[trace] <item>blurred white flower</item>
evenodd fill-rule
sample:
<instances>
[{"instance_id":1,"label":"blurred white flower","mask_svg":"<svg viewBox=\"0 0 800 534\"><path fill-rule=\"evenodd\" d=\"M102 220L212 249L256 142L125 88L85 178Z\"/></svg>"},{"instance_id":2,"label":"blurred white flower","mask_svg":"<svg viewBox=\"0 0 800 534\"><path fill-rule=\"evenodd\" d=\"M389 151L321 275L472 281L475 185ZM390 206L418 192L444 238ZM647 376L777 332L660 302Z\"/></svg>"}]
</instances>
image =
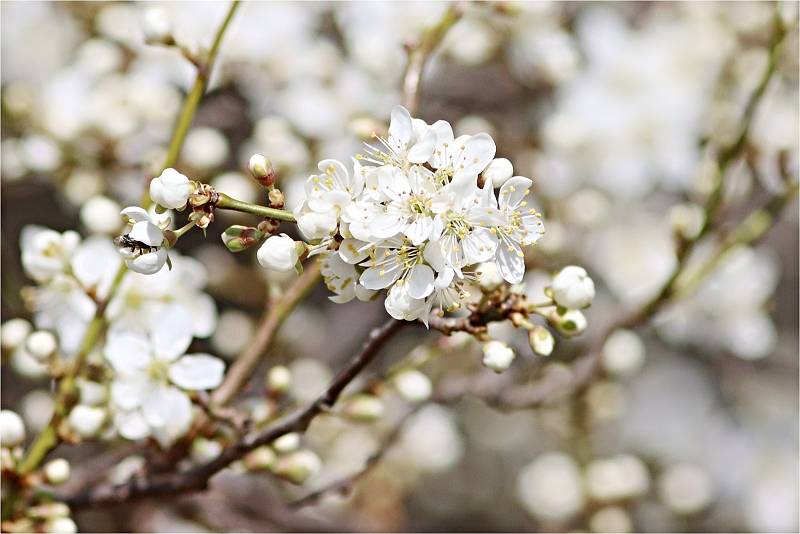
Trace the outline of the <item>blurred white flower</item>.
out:
<instances>
[{"instance_id":1,"label":"blurred white flower","mask_svg":"<svg viewBox=\"0 0 800 534\"><path fill-rule=\"evenodd\" d=\"M70 427L80 436L85 439L92 438L96 436L100 430L106 418L107 413L104 408L89 406L82 404L78 404L71 410L67 419Z\"/></svg>"},{"instance_id":2,"label":"blurred white flower","mask_svg":"<svg viewBox=\"0 0 800 534\"><path fill-rule=\"evenodd\" d=\"M60 233L44 227L27 225L23 229L20 236L20 245L22 249L22 264L27 274L38 282L46 282L55 276L68 271L70 261L80 242L80 237L77 232L71 231Z\"/></svg>"},{"instance_id":3,"label":"blurred white flower","mask_svg":"<svg viewBox=\"0 0 800 534\"><path fill-rule=\"evenodd\" d=\"M690 464L680 463L668 467L658 480L659 495L664 503L674 512L680 514L692 514L700 511L708 506L713 498L713 485L708 475L702 468Z\"/></svg>"},{"instance_id":4,"label":"blurred white flower","mask_svg":"<svg viewBox=\"0 0 800 534\"><path fill-rule=\"evenodd\" d=\"M119 215L120 211L120 206L113 200L104 196L99 195L89 198L80 210L80 215L81 221L90 232L114 235L118 233L122 225Z\"/></svg>"},{"instance_id":5,"label":"blurred white flower","mask_svg":"<svg viewBox=\"0 0 800 534\"><path fill-rule=\"evenodd\" d=\"M2 410L0 413L0 444L4 447L10 448L21 444L25 439L25 426L21 418L17 413L10 410Z\"/></svg>"},{"instance_id":6,"label":"blurred white flower","mask_svg":"<svg viewBox=\"0 0 800 534\"><path fill-rule=\"evenodd\" d=\"M526 510L540 520L550 522L565 522L579 512L583 506L585 499L578 465L572 457L560 452L551 452L540 455L523 469L518 476L516 493Z\"/></svg>"},{"instance_id":7,"label":"blurred white flower","mask_svg":"<svg viewBox=\"0 0 800 534\"><path fill-rule=\"evenodd\" d=\"M509 347L505 342L493 340L483 345L483 358L482 362L484 366L498 373L504 371L509 368L515 356L513 349Z\"/></svg>"},{"instance_id":8,"label":"blurred white flower","mask_svg":"<svg viewBox=\"0 0 800 534\"><path fill-rule=\"evenodd\" d=\"M590 305L595 295L595 286L593 281L582 267L572 265L563 268L555 277L552 284L553 297L556 303L567 308L577 309L581 309Z\"/></svg>"}]
</instances>

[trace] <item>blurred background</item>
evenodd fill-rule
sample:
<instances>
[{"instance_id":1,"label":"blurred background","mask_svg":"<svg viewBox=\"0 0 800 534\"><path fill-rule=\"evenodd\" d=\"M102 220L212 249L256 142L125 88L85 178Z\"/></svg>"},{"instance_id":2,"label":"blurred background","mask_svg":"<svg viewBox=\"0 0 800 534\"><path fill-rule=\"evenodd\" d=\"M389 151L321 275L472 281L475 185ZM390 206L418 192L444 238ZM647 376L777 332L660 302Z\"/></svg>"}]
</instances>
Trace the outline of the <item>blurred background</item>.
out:
<instances>
[{"instance_id":1,"label":"blurred background","mask_svg":"<svg viewBox=\"0 0 800 534\"><path fill-rule=\"evenodd\" d=\"M304 440L323 458L322 472L301 489L240 469L227 469L204 494L81 512L74 517L82 531L200 531L341 530L470 531L794 531L798 530L798 211L793 200L761 243L734 248L701 286L645 328L617 333L603 348L603 373L582 394L538 409L500 410L475 395L438 396L406 418L407 402L387 393L385 418L368 426L326 417L315 421ZM777 54L777 72L758 107L744 155L726 170L722 219L728 226L779 191L785 176L798 177L798 64L797 3L583 3L469 3L424 72L420 118L450 120L457 135L489 132L520 175L533 177L535 198L545 215L546 236L528 254L527 292L537 296L558 266L584 264L598 285L598 297L587 313L590 329L580 338L559 344L549 360L534 355L508 324L493 325L491 334L516 345L520 356L505 380L521 384L574 358L612 317L647 300L668 276L675 262L672 232L697 220L696 204L710 189L707 146L735 138L743 106L764 69L776 9L789 30ZM19 232L28 223L112 238L120 229L119 209L138 203L145 186L163 160L175 118L196 71L175 48L145 45L140 22L145 8L160 4L172 17L175 39L192 51L208 45L228 6L221 2L2 2L2 321L18 317L35 320L26 302L27 279L20 264ZM323 2L246 2L231 24L206 95L184 145L177 169L244 201L265 202L257 184L245 174L247 159L256 151L272 159L290 207L302 200L303 182L323 157L349 161L399 101L406 44L439 20L448 3ZM382 302L333 304L321 284L286 322L266 364L287 364L294 373L293 396L311 400L384 314ZM249 342L267 294L287 283L259 269L253 250L233 256L218 238L227 225L251 219L222 212L205 237L195 231L179 242L180 253L198 260L206 290L216 302L216 329L197 347L230 360ZM413 351L431 360L422 367L438 392L455 377L483 373L476 342L408 328L387 347L377 367L387 368ZM31 434L46 423L52 410L49 381L24 353L3 351L2 405L22 413ZM346 496L331 493L297 512L282 504L354 472L390 437L402 417L402 427L381 459ZM63 450L76 464L119 444L97 443ZM259 398L254 385L243 402Z\"/></svg>"}]
</instances>

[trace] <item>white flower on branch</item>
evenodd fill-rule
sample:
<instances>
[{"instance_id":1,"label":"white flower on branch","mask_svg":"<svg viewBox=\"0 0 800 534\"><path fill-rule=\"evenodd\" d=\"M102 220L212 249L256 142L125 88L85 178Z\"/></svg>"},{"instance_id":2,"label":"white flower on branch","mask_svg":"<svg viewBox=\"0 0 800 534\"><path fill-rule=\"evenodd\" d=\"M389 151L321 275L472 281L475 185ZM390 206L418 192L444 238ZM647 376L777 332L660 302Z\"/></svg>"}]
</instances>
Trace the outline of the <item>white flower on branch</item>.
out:
<instances>
[{"instance_id":1,"label":"white flower on branch","mask_svg":"<svg viewBox=\"0 0 800 534\"><path fill-rule=\"evenodd\" d=\"M22 250L22 263L26 273L37 282L45 282L60 274L68 272L70 261L80 242L80 236L77 232L71 231L60 233L47 228L36 226L25 226L22 231L20 238L20 242Z\"/></svg>"},{"instance_id":2,"label":"white flower on branch","mask_svg":"<svg viewBox=\"0 0 800 534\"><path fill-rule=\"evenodd\" d=\"M153 274L161 270L168 259L167 249L163 246L165 241L163 230L152 220L147 211L140 207L127 207L120 213L129 219L129 223L133 225L128 233L117 238L115 242L128 267L133 271L143 274Z\"/></svg>"},{"instance_id":3,"label":"white flower on branch","mask_svg":"<svg viewBox=\"0 0 800 534\"><path fill-rule=\"evenodd\" d=\"M192 419L191 403L184 390L206 390L214 388L222 382L225 364L217 358L207 354L184 354L192 340L192 323L189 315L176 308L165 310L148 335L138 331L122 329L110 331L104 353L115 373L111 388L111 402L116 411L114 418L115 425L122 436L129 439L140 439L152 435L162 444L168 444L187 430Z\"/></svg>"},{"instance_id":4,"label":"white flower on branch","mask_svg":"<svg viewBox=\"0 0 800 534\"><path fill-rule=\"evenodd\" d=\"M483 358L482 362L484 366L496 372L502 372L509 368L515 357L514 351L502 341L493 340L486 343L483 347Z\"/></svg>"},{"instance_id":5,"label":"white flower on branch","mask_svg":"<svg viewBox=\"0 0 800 534\"><path fill-rule=\"evenodd\" d=\"M257 253L257 257L258 261L262 267L273 270L283 272L288 272L294 270L298 264L300 251L304 248L303 242L296 242L286 234L282 234L277 236L271 236L262 244Z\"/></svg>"},{"instance_id":6,"label":"white flower on branch","mask_svg":"<svg viewBox=\"0 0 800 534\"><path fill-rule=\"evenodd\" d=\"M379 138L382 147L369 147L366 155L356 156L352 174L337 160L324 160L318 165L322 173L310 176L306 183L306 199L295 212L301 232L314 243L310 256L326 251L321 257L326 284L336 293L335 302L346 302L355 297L365 301L375 291L388 289L385 307L392 317L408 320L425 319L435 307L445 312L459 309L470 293L466 287L475 282L474 265L492 261L502 278L509 283L520 283L525 270L522 247L535 243L543 233L543 226L537 211L529 207L526 198L532 181L523 177L509 178L514 169L507 160L495 160L495 142L485 133L455 138L450 123L441 120L429 126L423 121L411 118L407 110L399 106L393 109L388 139ZM504 183L496 199L493 189L492 175Z\"/></svg>"},{"instance_id":7,"label":"white flower on branch","mask_svg":"<svg viewBox=\"0 0 800 534\"><path fill-rule=\"evenodd\" d=\"M582 267L572 265L563 268L556 276L553 281L552 287L553 297L556 303L567 308L581 309L590 305L595 295L595 286L593 281Z\"/></svg>"},{"instance_id":8,"label":"white flower on branch","mask_svg":"<svg viewBox=\"0 0 800 534\"><path fill-rule=\"evenodd\" d=\"M161 175L151 180L149 190L151 199L158 204L166 208L177 209L185 206L192 191L192 184L188 178L174 169L168 168L163 171Z\"/></svg>"}]
</instances>

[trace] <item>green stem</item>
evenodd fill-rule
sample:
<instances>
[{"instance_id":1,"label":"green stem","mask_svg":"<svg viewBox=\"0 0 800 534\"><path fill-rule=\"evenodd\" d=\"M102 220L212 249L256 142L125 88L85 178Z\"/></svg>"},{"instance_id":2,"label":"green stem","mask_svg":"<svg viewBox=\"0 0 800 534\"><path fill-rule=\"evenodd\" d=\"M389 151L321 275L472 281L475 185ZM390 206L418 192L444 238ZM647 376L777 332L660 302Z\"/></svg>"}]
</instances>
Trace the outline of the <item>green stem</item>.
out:
<instances>
[{"instance_id":1,"label":"green stem","mask_svg":"<svg viewBox=\"0 0 800 534\"><path fill-rule=\"evenodd\" d=\"M184 141L205 91L224 35L240 3L239 0L233 0L223 21L216 34L210 50L204 62L198 65L196 79L184 103L174 128L172 137L162 169L173 167L177 161ZM149 191L145 191L142 201L142 207L147 208L152 202L149 196Z\"/></svg>"},{"instance_id":2,"label":"green stem","mask_svg":"<svg viewBox=\"0 0 800 534\"><path fill-rule=\"evenodd\" d=\"M257 215L264 218L269 218L287 222L295 223L296 219L292 213L288 211L259 205L237 200L223 193L218 193L218 199L215 204L216 208L237 211Z\"/></svg>"},{"instance_id":3,"label":"green stem","mask_svg":"<svg viewBox=\"0 0 800 534\"><path fill-rule=\"evenodd\" d=\"M58 443L58 427L77 400L77 379L85 366L88 356L101 336L106 324L104 314L106 306L118 289L127 271L126 265L122 262L115 276L106 299L98 304L93 318L89 324L81 342L78 352L70 367L60 383L55 401L55 410L48 424L39 434L28 450L18 469L20 475L25 475L36 469L47 455Z\"/></svg>"}]
</instances>

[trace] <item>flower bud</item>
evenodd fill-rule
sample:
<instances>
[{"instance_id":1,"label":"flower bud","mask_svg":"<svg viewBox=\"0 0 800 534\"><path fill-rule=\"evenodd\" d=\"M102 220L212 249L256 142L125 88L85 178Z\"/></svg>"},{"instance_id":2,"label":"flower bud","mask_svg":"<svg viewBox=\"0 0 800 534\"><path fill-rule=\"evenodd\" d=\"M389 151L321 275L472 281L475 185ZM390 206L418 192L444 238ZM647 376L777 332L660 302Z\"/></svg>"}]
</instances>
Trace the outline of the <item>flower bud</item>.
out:
<instances>
[{"instance_id":1,"label":"flower bud","mask_svg":"<svg viewBox=\"0 0 800 534\"><path fill-rule=\"evenodd\" d=\"M496 158L491 162L483 172L483 176L485 180L491 180L493 187L498 187L504 184L513 174L513 167L510 161L505 158Z\"/></svg>"},{"instance_id":2,"label":"flower bud","mask_svg":"<svg viewBox=\"0 0 800 534\"><path fill-rule=\"evenodd\" d=\"M49 534L74 534L78 532L77 526L71 518L67 517L59 517L48 521L45 526L45 531Z\"/></svg>"},{"instance_id":3,"label":"flower bud","mask_svg":"<svg viewBox=\"0 0 800 534\"><path fill-rule=\"evenodd\" d=\"M234 225L227 228L220 237L228 250L232 252L239 252L247 249L258 243L264 237L264 233L254 227L250 227L238 225Z\"/></svg>"},{"instance_id":4,"label":"flower bud","mask_svg":"<svg viewBox=\"0 0 800 534\"><path fill-rule=\"evenodd\" d=\"M552 313L548 318L551 325L555 327L559 334L565 337L572 337L580 334L587 328L587 322L585 316L580 310L571 309L559 314L558 310Z\"/></svg>"},{"instance_id":5,"label":"flower bud","mask_svg":"<svg viewBox=\"0 0 800 534\"><path fill-rule=\"evenodd\" d=\"M480 264L477 269L479 287L485 291L492 291L502 285L504 280L500 274L496 263L493 261Z\"/></svg>"},{"instance_id":6,"label":"flower bud","mask_svg":"<svg viewBox=\"0 0 800 534\"><path fill-rule=\"evenodd\" d=\"M144 10L141 19L141 27L145 37L145 41L149 43L158 43L169 44L172 40L172 23L168 13L164 8L152 6Z\"/></svg>"},{"instance_id":7,"label":"flower bud","mask_svg":"<svg viewBox=\"0 0 800 534\"><path fill-rule=\"evenodd\" d=\"M26 339L26 349L31 355L40 360L45 360L54 354L58 346L58 343L54 335L48 331L35 331Z\"/></svg>"},{"instance_id":8,"label":"flower bud","mask_svg":"<svg viewBox=\"0 0 800 534\"><path fill-rule=\"evenodd\" d=\"M287 272L293 270L298 263L299 259L298 247L295 241L286 234L280 234L282 235L269 237L259 249L257 253L258 262L265 268L282 272Z\"/></svg>"},{"instance_id":9,"label":"flower bud","mask_svg":"<svg viewBox=\"0 0 800 534\"><path fill-rule=\"evenodd\" d=\"M12 448L23 443L25 439L25 427L21 418L16 412L9 410L2 410L0 413L0 446L5 447Z\"/></svg>"},{"instance_id":10,"label":"flower bud","mask_svg":"<svg viewBox=\"0 0 800 534\"><path fill-rule=\"evenodd\" d=\"M27 320L20 318L14 318L3 323L0 335L3 350L13 350L22 344L26 339L32 329L31 325Z\"/></svg>"},{"instance_id":11,"label":"flower bud","mask_svg":"<svg viewBox=\"0 0 800 534\"><path fill-rule=\"evenodd\" d=\"M552 287L553 298L557 304L564 307L574 309L579 309L584 308L590 305L595 295L595 286L593 281L582 267L576 266L567 266L560 271L553 280Z\"/></svg>"},{"instance_id":12,"label":"flower bud","mask_svg":"<svg viewBox=\"0 0 800 534\"><path fill-rule=\"evenodd\" d=\"M68 417L69 426L81 437L86 439L95 437L101 429L106 417L106 410L102 408L79 404L72 409Z\"/></svg>"},{"instance_id":13,"label":"flower bud","mask_svg":"<svg viewBox=\"0 0 800 534\"><path fill-rule=\"evenodd\" d=\"M273 441L272 446L277 453L282 454L292 452L300 448L300 434L296 432L292 432L283 435Z\"/></svg>"},{"instance_id":14,"label":"flower bud","mask_svg":"<svg viewBox=\"0 0 800 534\"><path fill-rule=\"evenodd\" d=\"M553 351L555 342L554 338L550 332L545 326L537 325L528 332L528 337L529 343L534 353L544 356L549 356Z\"/></svg>"},{"instance_id":15,"label":"flower bud","mask_svg":"<svg viewBox=\"0 0 800 534\"><path fill-rule=\"evenodd\" d=\"M394 376L393 381L395 387L400 395L407 401L416 403L425 401L430 397L432 390L432 385L430 379L423 373L414 369L410 369L399 372Z\"/></svg>"},{"instance_id":16,"label":"flower bud","mask_svg":"<svg viewBox=\"0 0 800 534\"><path fill-rule=\"evenodd\" d=\"M275 465L277 460L277 456L272 448L268 446L262 446L255 449L246 455L243 460L245 466L249 471L266 470L271 470Z\"/></svg>"},{"instance_id":17,"label":"flower bud","mask_svg":"<svg viewBox=\"0 0 800 534\"><path fill-rule=\"evenodd\" d=\"M267 389L270 394L277 396L283 395L290 389L292 382L292 373L286 366L275 366L268 372L266 382Z\"/></svg>"},{"instance_id":18,"label":"flower bud","mask_svg":"<svg viewBox=\"0 0 800 534\"><path fill-rule=\"evenodd\" d=\"M255 154L251 156L248 165L249 173L264 187L270 188L274 185L276 177L270 160L260 154Z\"/></svg>"},{"instance_id":19,"label":"flower bud","mask_svg":"<svg viewBox=\"0 0 800 534\"><path fill-rule=\"evenodd\" d=\"M668 215L670 223L675 233L685 239L694 239L700 231L705 220L705 213L702 207L696 204L690 203L684 203L673 206L670 210Z\"/></svg>"},{"instance_id":20,"label":"flower bud","mask_svg":"<svg viewBox=\"0 0 800 534\"><path fill-rule=\"evenodd\" d=\"M515 356L514 351L504 342L493 340L483 345L483 365L492 370L499 373L504 371L509 368Z\"/></svg>"},{"instance_id":21,"label":"flower bud","mask_svg":"<svg viewBox=\"0 0 800 534\"><path fill-rule=\"evenodd\" d=\"M219 441L199 437L192 441L190 455L192 460L197 463L206 463L216 458L222 452L223 446Z\"/></svg>"},{"instance_id":22,"label":"flower bud","mask_svg":"<svg viewBox=\"0 0 800 534\"><path fill-rule=\"evenodd\" d=\"M380 418L384 412L383 402L376 396L369 394L357 394L344 402L342 409L343 414L351 420L362 422L371 422Z\"/></svg>"},{"instance_id":23,"label":"flower bud","mask_svg":"<svg viewBox=\"0 0 800 534\"><path fill-rule=\"evenodd\" d=\"M46 481L51 484L58 485L67 481L70 475L70 465L68 461L62 458L58 458L50 461L46 464L44 466L43 470Z\"/></svg>"},{"instance_id":24,"label":"flower bud","mask_svg":"<svg viewBox=\"0 0 800 534\"><path fill-rule=\"evenodd\" d=\"M154 202L166 208L178 209L185 206L193 190L193 186L188 178L174 169L168 168L163 171L161 175L151 180L149 188L150 196Z\"/></svg>"},{"instance_id":25,"label":"flower bud","mask_svg":"<svg viewBox=\"0 0 800 534\"><path fill-rule=\"evenodd\" d=\"M278 459L273 469L273 473L277 476L295 484L302 484L321 470L322 463L319 457L311 451L307 450L299 450Z\"/></svg>"}]
</instances>

